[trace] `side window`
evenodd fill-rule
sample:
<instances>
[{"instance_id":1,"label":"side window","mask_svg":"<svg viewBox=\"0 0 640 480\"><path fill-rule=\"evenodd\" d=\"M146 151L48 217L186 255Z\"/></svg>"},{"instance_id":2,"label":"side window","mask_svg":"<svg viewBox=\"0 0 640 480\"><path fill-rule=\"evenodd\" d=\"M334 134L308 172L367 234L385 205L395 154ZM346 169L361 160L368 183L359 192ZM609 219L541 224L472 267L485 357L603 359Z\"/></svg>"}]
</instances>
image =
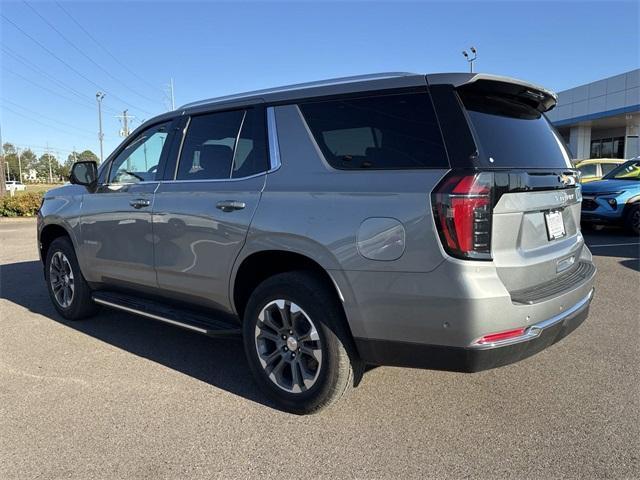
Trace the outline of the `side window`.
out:
<instances>
[{"instance_id":1,"label":"side window","mask_svg":"<svg viewBox=\"0 0 640 480\"><path fill-rule=\"evenodd\" d=\"M338 169L404 169L445 168L449 166L442 138L433 107L428 93L412 93L408 94L395 94L338 100L308 102L299 106L314 137L329 164Z\"/></svg>"},{"instance_id":2,"label":"side window","mask_svg":"<svg viewBox=\"0 0 640 480\"><path fill-rule=\"evenodd\" d=\"M120 184L137 183L143 181L152 181L156 179L156 175L168 133L170 121L162 124L152 127L138 135L133 141L129 143L121 153L114 160L111 165L109 179L109 183L114 184Z\"/></svg>"},{"instance_id":3,"label":"side window","mask_svg":"<svg viewBox=\"0 0 640 480\"><path fill-rule=\"evenodd\" d=\"M582 176L582 177L586 177L597 176L597 169L596 164L587 164L582 166L581 166L577 169L581 172Z\"/></svg>"},{"instance_id":4,"label":"side window","mask_svg":"<svg viewBox=\"0 0 640 480\"><path fill-rule=\"evenodd\" d=\"M256 174L268 170L266 133L266 129L263 109L249 109L247 112L243 122L241 132L234 153L232 178L241 178Z\"/></svg>"},{"instance_id":5,"label":"side window","mask_svg":"<svg viewBox=\"0 0 640 480\"><path fill-rule=\"evenodd\" d=\"M268 170L267 159L265 122L261 115L264 110L251 108L246 110L213 113L191 117L179 161L176 180L204 180L238 178L245 177Z\"/></svg>"},{"instance_id":6,"label":"side window","mask_svg":"<svg viewBox=\"0 0 640 480\"><path fill-rule=\"evenodd\" d=\"M620 165L616 164L601 164L601 167L603 176L609 173Z\"/></svg>"},{"instance_id":7,"label":"side window","mask_svg":"<svg viewBox=\"0 0 640 480\"><path fill-rule=\"evenodd\" d=\"M221 112L196 116L192 117L189 124L179 160L176 180L191 180L224 179L230 178L233 161L235 143L244 117L246 112L240 111Z\"/></svg>"}]
</instances>

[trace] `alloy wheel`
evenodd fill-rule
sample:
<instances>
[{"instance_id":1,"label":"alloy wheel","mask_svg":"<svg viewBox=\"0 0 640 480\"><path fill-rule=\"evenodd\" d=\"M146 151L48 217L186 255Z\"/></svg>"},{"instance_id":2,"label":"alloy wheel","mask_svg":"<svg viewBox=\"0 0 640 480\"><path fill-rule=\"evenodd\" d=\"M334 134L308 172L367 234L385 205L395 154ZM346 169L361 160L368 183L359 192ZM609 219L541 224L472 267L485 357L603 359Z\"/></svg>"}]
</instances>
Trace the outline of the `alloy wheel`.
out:
<instances>
[{"instance_id":1,"label":"alloy wheel","mask_svg":"<svg viewBox=\"0 0 640 480\"><path fill-rule=\"evenodd\" d=\"M260 363L268 378L280 388L290 393L301 393L307 391L317 382L322 366L322 348L319 334L311 318L295 303L287 300L279 299L270 302L260 311L255 329L255 345Z\"/></svg>"},{"instance_id":2,"label":"alloy wheel","mask_svg":"<svg viewBox=\"0 0 640 480\"><path fill-rule=\"evenodd\" d=\"M69 260L63 252L58 251L53 254L51 259L49 273L51 289L54 295L56 302L63 308L68 308L72 303L75 289L74 284L74 275Z\"/></svg>"}]
</instances>

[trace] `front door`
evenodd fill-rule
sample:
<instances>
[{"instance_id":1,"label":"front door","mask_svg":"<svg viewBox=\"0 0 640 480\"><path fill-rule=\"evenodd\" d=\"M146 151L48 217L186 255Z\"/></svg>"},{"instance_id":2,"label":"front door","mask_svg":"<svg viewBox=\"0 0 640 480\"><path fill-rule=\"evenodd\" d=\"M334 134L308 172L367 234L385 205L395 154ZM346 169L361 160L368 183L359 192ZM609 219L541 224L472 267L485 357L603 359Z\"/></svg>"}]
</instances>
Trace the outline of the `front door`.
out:
<instances>
[{"instance_id":1,"label":"front door","mask_svg":"<svg viewBox=\"0 0 640 480\"><path fill-rule=\"evenodd\" d=\"M188 121L178 163L157 189L153 209L154 234L156 239L155 263L159 287L172 296L216 308L229 309L228 289L230 273L234 262L245 241L251 220L257 207L266 177L267 161L264 120L264 108L209 113L191 117Z\"/></svg>"},{"instance_id":2,"label":"front door","mask_svg":"<svg viewBox=\"0 0 640 480\"><path fill-rule=\"evenodd\" d=\"M153 262L154 246L152 226L152 213L155 191L158 186L157 177L160 165L168 149L170 122L165 122L146 129L128 143L106 168L105 182L99 186L95 192L84 194L80 215L80 230L81 240L80 255L87 280L113 286L130 287L157 287Z\"/></svg>"}]
</instances>

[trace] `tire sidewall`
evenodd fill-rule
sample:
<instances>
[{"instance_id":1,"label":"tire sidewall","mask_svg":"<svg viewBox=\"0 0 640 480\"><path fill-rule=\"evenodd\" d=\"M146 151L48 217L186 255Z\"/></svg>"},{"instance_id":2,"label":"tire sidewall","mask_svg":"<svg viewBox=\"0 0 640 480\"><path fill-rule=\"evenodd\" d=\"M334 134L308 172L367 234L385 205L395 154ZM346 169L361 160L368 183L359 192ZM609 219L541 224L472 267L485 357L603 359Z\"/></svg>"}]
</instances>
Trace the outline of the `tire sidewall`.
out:
<instances>
[{"instance_id":1,"label":"tire sidewall","mask_svg":"<svg viewBox=\"0 0 640 480\"><path fill-rule=\"evenodd\" d=\"M79 315L82 301L84 284L73 246L67 238L62 237L54 240L47 251L45 266L45 277L47 288L53 304L57 311L64 317L68 319L74 319ZM66 308L62 307L56 299L50 281L50 267L52 258L56 252L60 252L64 254L69 262L74 278L74 291L72 301L70 306Z\"/></svg>"},{"instance_id":2,"label":"tire sidewall","mask_svg":"<svg viewBox=\"0 0 640 480\"><path fill-rule=\"evenodd\" d=\"M246 307L243 324L243 342L249 366L256 379L267 395L293 413L309 413L317 408L336 386L336 373L339 366L340 343L335 332L335 311L328 305L323 305L313 290L304 284L293 284L275 277L268 280L256 289ZM269 303L278 299L294 302L307 314L316 327L320 338L323 358L320 374L316 382L309 390L299 393L290 393L280 388L268 378L259 360L255 343L255 330L259 312Z\"/></svg>"},{"instance_id":3,"label":"tire sidewall","mask_svg":"<svg viewBox=\"0 0 640 480\"><path fill-rule=\"evenodd\" d=\"M640 235L640 230L634 228L633 221L633 215L640 211L640 204L633 204L629 210L626 217L626 224L627 230L631 233L635 235Z\"/></svg>"}]
</instances>

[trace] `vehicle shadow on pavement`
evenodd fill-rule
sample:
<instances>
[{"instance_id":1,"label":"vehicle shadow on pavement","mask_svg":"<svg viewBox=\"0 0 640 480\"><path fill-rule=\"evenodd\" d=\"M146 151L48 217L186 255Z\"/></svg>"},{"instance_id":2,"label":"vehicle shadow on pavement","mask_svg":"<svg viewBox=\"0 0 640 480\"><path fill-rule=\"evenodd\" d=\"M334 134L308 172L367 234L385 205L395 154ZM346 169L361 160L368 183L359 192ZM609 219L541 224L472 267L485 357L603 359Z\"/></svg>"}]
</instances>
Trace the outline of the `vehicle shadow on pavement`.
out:
<instances>
[{"instance_id":1,"label":"vehicle shadow on pavement","mask_svg":"<svg viewBox=\"0 0 640 480\"><path fill-rule=\"evenodd\" d=\"M239 339L216 339L115 310L102 309L97 316L83 321L68 321L61 317L51 304L43 278L42 264L36 261L0 265L0 297L68 327L136 355L153 361L226 391L272 408L278 408L259 391L253 380L245 358L242 344Z\"/></svg>"},{"instance_id":2,"label":"vehicle shadow on pavement","mask_svg":"<svg viewBox=\"0 0 640 480\"><path fill-rule=\"evenodd\" d=\"M637 236L626 234L622 229L608 228L597 231L589 231L584 233L585 239L591 251L594 256L620 258L619 264L625 267L636 271L640 271L640 238Z\"/></svg>"}]
</instances>

